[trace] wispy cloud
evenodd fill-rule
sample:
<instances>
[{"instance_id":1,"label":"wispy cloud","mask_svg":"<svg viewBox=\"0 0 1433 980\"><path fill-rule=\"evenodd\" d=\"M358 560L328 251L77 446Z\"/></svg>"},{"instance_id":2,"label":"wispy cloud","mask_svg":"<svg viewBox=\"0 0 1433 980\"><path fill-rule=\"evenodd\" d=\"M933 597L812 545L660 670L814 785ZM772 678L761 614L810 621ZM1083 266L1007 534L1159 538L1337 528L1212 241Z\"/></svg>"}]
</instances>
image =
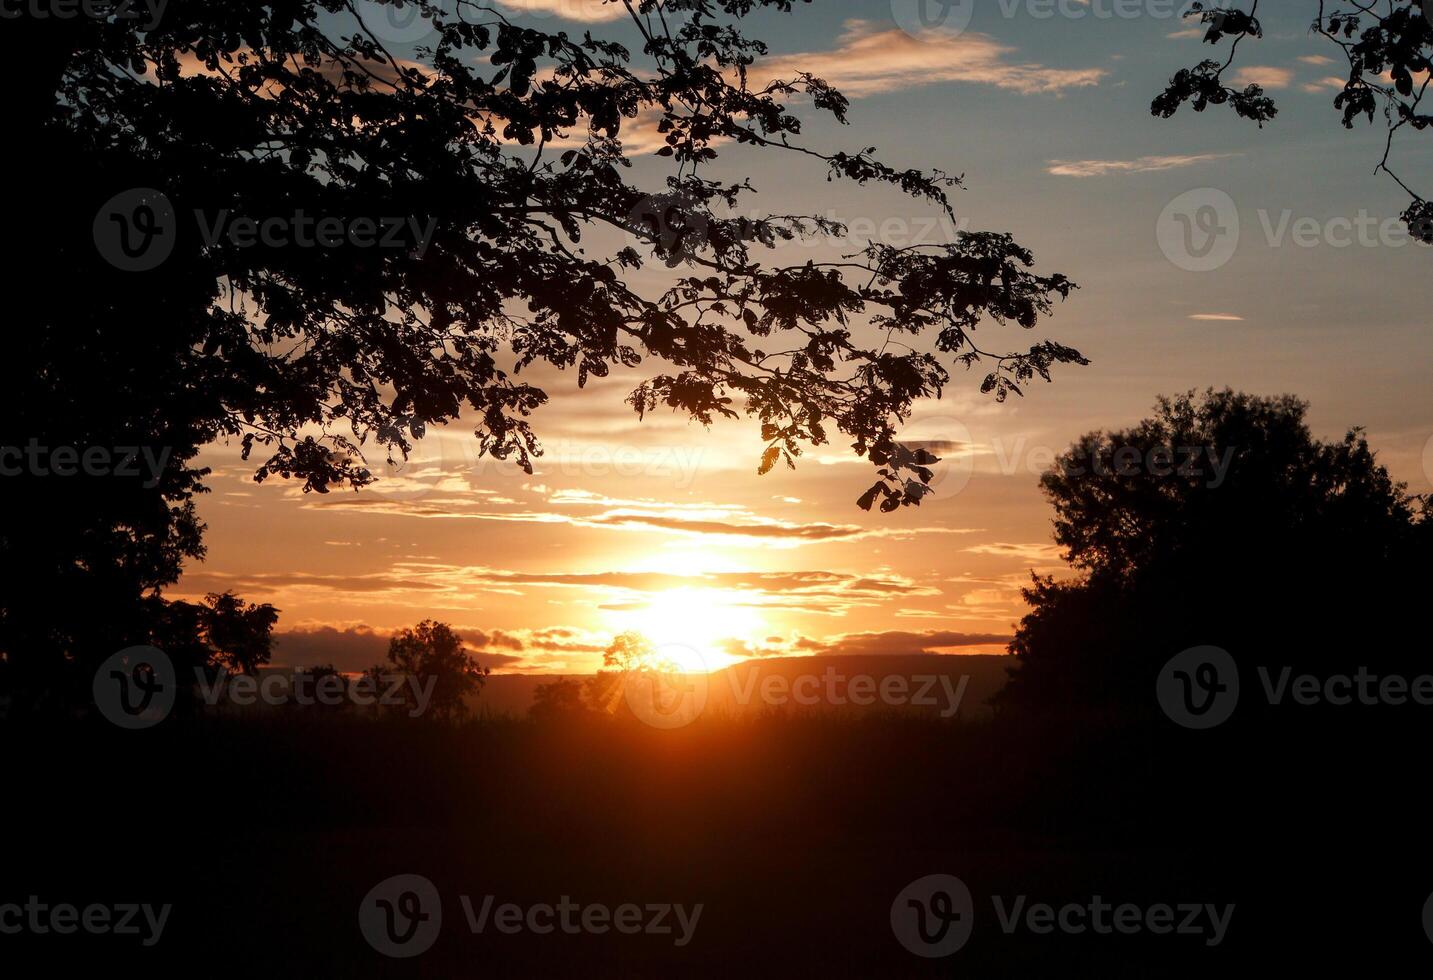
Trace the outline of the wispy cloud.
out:
<instances>
[{"instance_id":1,"label":"wispy cloud","mask_svg":"<svg viewBox=\"0 0 1433 980\"><path fill-rule=\"evenodd\" d=\"M498 0L496 5L509 11L541 17L549 16L582 23L593 23L608 22L627 17L629 13L622 3L599 0Z\"/></svg>"},{"instance_id":2,"label":"wispy cloud","mask_svg":"<svg viewBox=\"0 0 1433 980\"><path fill-rule=\"evenodd\" d=\"M786 55L767 59L760 64L761 74L786 79L804 70L822 78L853 98L942 83L964 83L986 85L1027 94L1059 94L1076 89L1096 86L1109 72L1103 68L1059 69L1036 63L1011 61L1016 50L985 35L968 33L958 35L932 30L917 39L900 30L881 30L871 21L850 20L834 50Z\"/></svg>"},{"instance_id":3,"label":"wispy cloud","mask_svg":"<svg viewBox=\"0 0 1433 980\"><path fill-rule=\"evenodd\" d=\"M965 549L968 553L1016 559L1033 562L1058 563L1061 557L1061 550L1058 546L1049 544L1005 543L1001 542L976 546Z\"/></svg>"},{"instance_id":4,"label":"wispy cloud","mask_svg":"<svg viewBox=\"0 0 1433 980\"><path fill-rule=\"evenodd\" d=\"M1189 316L1189 319L1199 321L1243 322L1245 318L1243 316L1228 314L1195 314Z\"/></svg>"},{"instance_id":5,"label":"wispy cloud","mask_svg":"<svg viewBox=\"0 0 1433 980\"><path fill-rule=\"evenodd\" d=\"M1292 69L1272 66L1246 66L1237 70L1231 80L1238 85L1258 85L1266 89L1283 89L1289 87L1293 79L1294 73Z\"/></svg>"},{"instance_id":6,"label":"wispy cloud","mask_svg":"<svg viewBox=\"0 0 1433 980\"><path fill-rule=\"evenodd\" d=\"M331 510L350 510L361 513L427 519L559 524L616 530L659 532L696 536L720 536L744 539L749 543L791 548L805 544L974 533L975 528L866 526L815 521L802 522L772 518L731 505L673 503L655 500L610 498L578 491L558 491L548 503L555 508L589 507L606 508L596 513L571 513L566 509L540 510L530 509L488 510L495 500L431 496L417 500L385 499L379 494L334 496L304 504Z\"/></svg>"},{"instance_id":7,"label":"wispy cloud","mask_svg":"<svg viewBox=\"0 0 1433 980\"><path fill-rule=\"evenodd\" d=\"M1227 158L1235 154L1200 154L1196 155L1147 156L1127 160L1049 160L1048 172L1053 175L1075 177L1097 177L1117 174L1153 172L1184 168L1205 162Z\"/></svg>"}]
</instances>

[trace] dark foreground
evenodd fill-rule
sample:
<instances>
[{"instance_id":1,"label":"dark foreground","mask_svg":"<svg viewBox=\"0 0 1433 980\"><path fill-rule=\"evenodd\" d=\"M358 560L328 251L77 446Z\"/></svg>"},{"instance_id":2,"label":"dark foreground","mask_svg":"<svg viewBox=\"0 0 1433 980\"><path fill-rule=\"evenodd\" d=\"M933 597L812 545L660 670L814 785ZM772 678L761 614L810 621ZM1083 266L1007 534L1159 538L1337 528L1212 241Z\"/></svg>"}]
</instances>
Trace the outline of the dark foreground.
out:
<instances>
[{"instance_id":1,"label":"dark foreground","mask_svg":"<svg viewBox=\"0 0 1433 980\"><path fill-rule=\"evenodd\" d=\"M993 723L959 725L898 718L708 720L671 733L618 722L551 724L480 722L455 729L304 716L260 723L198 721L134 733L95 727L7 730L6 857L0 903L173 905L157 941L139 913L133 935L23 931L0 936L2 958L62 975L74 968L179 971L191 976L1146 976L1201 975L1257 964L1274 969L1432 962L1421 916L1433 884L1421 798L1422 753L1371 758L1342 733L1259 742L1168 740ZM970 890L970 905L943 934L930 918L928 939L968 926L968 940L950 956L925 959L900 942L891 907L913 882L934 874L954 875ZM923 893L925 911L949 917L961 909ZM512 903L522 916L497 925L498 907ZM1207 907L1228 918L1216 940Z\"/></svg>"}]
</instances>

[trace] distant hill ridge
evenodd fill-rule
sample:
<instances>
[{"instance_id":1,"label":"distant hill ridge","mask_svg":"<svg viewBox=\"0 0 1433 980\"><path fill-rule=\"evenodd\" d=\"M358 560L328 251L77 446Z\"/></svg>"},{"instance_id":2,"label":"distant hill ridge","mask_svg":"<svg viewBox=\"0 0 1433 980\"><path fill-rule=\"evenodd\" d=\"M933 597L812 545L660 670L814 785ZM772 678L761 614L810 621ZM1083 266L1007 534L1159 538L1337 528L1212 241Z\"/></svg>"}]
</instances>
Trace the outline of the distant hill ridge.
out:
<instances>
[{"instance_id":1,"label":"distant hill ridge","mask_svg":"<svg viewBox=\"0 0 1433 980\"><path fill-rule=\"evenodd\" d=\"M706 714L740 716L768 711L825 711L848 712L898 710L969 719L989 716L989 699L1004 686L1013 658L1007 655L870 654L752 659L706 675ZM563 679L583 681L591 675L494 674L489 676L480 695L469 702L476 713L523 715L531 708L537 686Z\"/></svg>"}]
</instances>

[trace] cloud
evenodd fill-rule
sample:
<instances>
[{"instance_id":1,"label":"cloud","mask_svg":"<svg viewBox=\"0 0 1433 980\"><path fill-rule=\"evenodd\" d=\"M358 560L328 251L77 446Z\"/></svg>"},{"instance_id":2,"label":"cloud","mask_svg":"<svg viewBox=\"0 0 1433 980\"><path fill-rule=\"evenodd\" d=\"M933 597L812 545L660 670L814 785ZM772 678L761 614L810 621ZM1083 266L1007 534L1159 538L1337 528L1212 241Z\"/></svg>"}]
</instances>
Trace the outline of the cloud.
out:
<instances>
[{"instance_id":1,"label":"cloud","mask_svg":"<svg viewBox=\"0 0 1433 980\"><path fill-rule=\"evenodd\" d=\"M1048 563L1059 562L1061 558L1061 550L1058 546L1049 544L992 543L965 549L970 553L991 556L1013 558L1025 561Z\"/></svg>"},{"instance_id":2,"label":"cloud","mask_svg":"<svg viewBox=\"0 0 1433 980\"><path fill-rule=\"evenodd\" d=\"M663 531L681 535L731 537L779 547L795 547L807 544L973 533L975 528L921 527L865 527L860 525L779 520L729 505L703 504L676 504L653 500L623 500L582 493L559 492L548 503L560 507L610 507L597 514L573 514L560 511L520 510L500 511L472 509L475 501L461 495L449 498L431 496L418 500L384 499L380 494L335 496L304 502L306 506L424 519L472 520L501 522L563 524L579 527L634 531ZM484 506L494 503L489 499L475 502Z\"/></svg>"},{"instance_id":3,"label":"cloud","mask_svg":"<svg viewBox=\"0 0 1433 980\"><path fill-rule=\"evenodd\" d=\"M1205 162L1227 158L1234 154L1199 154L1195 155L1145 156L1130 160L1049 160L1048 173L1059 176L1080 177L1098 177L1113 174L1155 172L1182 168Z\"/></svg>"},{"instance_id":4,"label":"cloud","mask_svg":"<svg viewBox=\"0 0 1433 980\"><path fill-rule=\"evenodd\" d=\"M1288 87L1292 81L1294 73L1292 69L1272 66L1245 66L1235 72L1232 79L1236 85L1258 85L1266 89L1283 89Z\"/></svg>"},{"instance_id":5,"label":"cloud","mask_svg":"<svg viewBox=\"0 0 1433 980\"><path fill-rule=\"evenodd\" d=\"M599 0L498 0L497 5L508 10L536 17L552 16L582 23L604 23L628 17L626 7L618 2Z\"/></svg>"},{"instance_id":6,"label":"cloud","mask_svg":"<svg viewBox=\"0 0 1433 980\"><path fill-rule=\"evenodd\" d=\"M923 598L941 595L940 589L893 574L870 575L822 570L770 572L715 572L694 574L636 571L567 572L521 572L477 566L459 566L409 561L395 563L383 572L367 574L256 573L242 576L200 571L185 577L184 588L200 594L209 591L234 591L246 596L270 597L299 593L350 596L362 606L371 606L379 592L387 606L406 606L425 614L434 608L458 608L478 593L523 597L532 590L559 589L579 591L599 609L624 610L644 608L654 597L677 590L710 594L725 605L771 610L776 609L840 616L855 606L878 607L894 598ZM462 634L476 646L521 651L533 648L591 653L595 640L586 634L584 640L550 631L501 630ZM313 638L309 638L306 653L322 657Z\"/></svg>"},{"instance_id":7,"label":"cloud","mask_svg":"<svg viewBox=\"0 0 1433 980\"><path fill-rule=\"evenodd\" d=\"M273 633L272 659L275 665L288 667L311 666L331 664L342 672L359 672L382 661L388 649L389 635L362 626L342 629L331 626L314 627Z\"/></svg>"},{"instance_id":8,"label":"cloud","mask_svg":"<svg viewBox=\"0 0 1433 980\"><path fill-rule=\"evenodd\" d=\"M954 34L931 30L917 39L898 29L882 30L868 20L848 20L835 50L782 55L760 62L760 73L772 78L790 78L803 71L824 79L850 97L862 97L942 83L965 83L987 85L1024 94L1062 94L1071 90L1095 86L1109 73L1104 68L1060 69L1034 63L1009 61L1015 50L985 35L972 33Z\"/></svg>"},{"instance_id":9,"label":"cloud","mask_svg":"<svg viewBox=\"0 0 1433 980\"><path fill-rule=\"evenodd\" d=\"M342 673L357 673L387 662L388 642L394 631L372 629L367 626L322 626L303 626L274 633L274 665L283 668L309 668L330 663ZM607 647L595 635L563 626L537 630L487 630L454 625L470 657L493 671L530 666L529 660L553 660L559 654L580 653L584 662Z\"/></svg>"},{"instance_id":10,"label":"cloud","mask_svg":"<svg viewBox=\"0 0 1433 980\"><path fill-rule=\"evenodd\" d=\"M1243 322L1245 318L1239 315L1227 314L1195 314L1189 316L1189 319L1199 321L1239 322Z\"/></svg>"},{"instance_id":11,"label":"cloud","mask_svg":"<svg viewBox=\"0 0 1433 980\"><path fill-rule=\"evenodd\" d=\"M1335 63L1334 59L1324 55L1307 55L1300 56L1297 60L1303 63L1316 66L1323 66Z\"/></svg>"}]
</instances>

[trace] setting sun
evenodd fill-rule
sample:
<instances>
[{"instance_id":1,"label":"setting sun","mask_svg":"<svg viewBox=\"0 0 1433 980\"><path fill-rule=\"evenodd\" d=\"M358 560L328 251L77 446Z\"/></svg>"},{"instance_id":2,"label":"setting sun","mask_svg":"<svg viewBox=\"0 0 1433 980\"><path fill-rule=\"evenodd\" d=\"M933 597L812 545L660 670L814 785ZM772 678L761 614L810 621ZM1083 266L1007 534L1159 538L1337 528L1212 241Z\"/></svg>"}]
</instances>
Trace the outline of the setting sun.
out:
<instances>
[{"instance_id":1,"label":"setting sun","mask_svg":"<svg viewBox=\"0 0 1433 980\"><path fill-rule=\"evenodd\" d=\"M763 629L763 618L757 610L737 603L728 595L713 589L677 589L654 595L651 600L634 607L608 611L615 632L634 631L647 638L660 655L675 662L686 672L704 672L720 669L738 661L727 649L723 641L734 640L747 641Z\"/></svg>"}]
</instances>

